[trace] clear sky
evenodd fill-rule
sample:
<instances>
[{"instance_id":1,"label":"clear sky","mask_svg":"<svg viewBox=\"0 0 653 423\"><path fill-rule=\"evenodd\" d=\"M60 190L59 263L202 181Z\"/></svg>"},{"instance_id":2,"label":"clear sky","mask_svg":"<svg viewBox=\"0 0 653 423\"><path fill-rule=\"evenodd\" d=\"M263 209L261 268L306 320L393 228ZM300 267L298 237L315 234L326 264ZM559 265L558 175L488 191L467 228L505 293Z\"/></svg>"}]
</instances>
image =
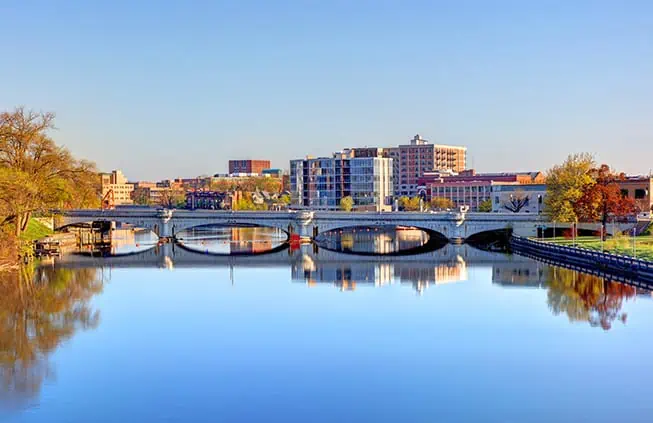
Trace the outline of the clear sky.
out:
<instances>
[{"instance_id":1,"label":"clear sky","mask_svg":"<svg viewBox=\"0 0 653 423\"><path fill-rule=\"evenodd\" d=\"M479 171L544 170L571 152L589 151L610 164L629 173L648 173L653 166L653 2L649 1L365 1L340 0L320 1L56 1L7 0L0 2L2 59L0 70L0 110L20 105L58 113L55 139L80 156L96 161L102 170L121 168L130 179L159 179L225 172L228 158L270 158L274 166L288 168L288 159L327 154L348 146L391 146L407 142L416 132L436 143L467 145L469 162Z\"/></svg>"}]
</instances>

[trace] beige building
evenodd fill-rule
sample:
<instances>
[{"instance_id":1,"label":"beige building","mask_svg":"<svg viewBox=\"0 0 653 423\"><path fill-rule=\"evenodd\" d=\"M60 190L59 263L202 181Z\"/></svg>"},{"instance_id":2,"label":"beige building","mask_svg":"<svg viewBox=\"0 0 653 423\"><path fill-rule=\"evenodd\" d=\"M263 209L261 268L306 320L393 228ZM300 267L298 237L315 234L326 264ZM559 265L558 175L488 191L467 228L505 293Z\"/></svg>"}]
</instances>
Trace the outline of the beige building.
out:
<instances>
[{"instance_id":1,"label":"beige building","mask_svg":"<svg viewBox=\"0 0 653 423\"><path fill-rule=\"evenodd\" d=\"M101 173L101 177L102 197L104 198L110 193L109 197L112 197L113 205L129 205L133 204L132 193L134 190L134 185L128 182L126 178L120 170L115 170L110 173Z\"/></svg>"}]
</instances>

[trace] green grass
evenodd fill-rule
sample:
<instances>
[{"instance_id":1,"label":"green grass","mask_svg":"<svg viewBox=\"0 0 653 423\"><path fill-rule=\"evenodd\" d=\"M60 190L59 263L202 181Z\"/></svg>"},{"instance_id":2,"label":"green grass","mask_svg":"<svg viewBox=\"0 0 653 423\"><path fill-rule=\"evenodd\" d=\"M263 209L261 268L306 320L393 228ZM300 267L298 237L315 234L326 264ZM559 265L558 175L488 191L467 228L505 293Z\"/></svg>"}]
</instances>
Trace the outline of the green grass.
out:
<instances>
[{"instance_id":1,"label":"green grass","mask_svg":"<svg viewBox=\"0 0 653 423\"><path fill-rule=\"evenodd\" d=\"M601 241L599 237L589 236L591 237L580 237L576 239L575 245L579 247L600 251L602 247L604 251L629 256L633 256L633 237L625 236L609 237L601 246ZM640 236L635 238L636 252L637 259L639 258L653 261L653 235ZM545 238L544 241L564 245L570 246L574 245L574 241L570 239L559 237L554 238Z\"/></svg>"},{"instance_id":2,"label":"green grass","mask_svg":"<svg viewBox=\"0 0 653 423\"><path fill-rule=\"evenodd\" d=\"M24 232L20 236L21 240L29 242L51 235L53 231L43 224L33 219L31 219L28 224L28 226Z\"/></svg>"}]
</instances>

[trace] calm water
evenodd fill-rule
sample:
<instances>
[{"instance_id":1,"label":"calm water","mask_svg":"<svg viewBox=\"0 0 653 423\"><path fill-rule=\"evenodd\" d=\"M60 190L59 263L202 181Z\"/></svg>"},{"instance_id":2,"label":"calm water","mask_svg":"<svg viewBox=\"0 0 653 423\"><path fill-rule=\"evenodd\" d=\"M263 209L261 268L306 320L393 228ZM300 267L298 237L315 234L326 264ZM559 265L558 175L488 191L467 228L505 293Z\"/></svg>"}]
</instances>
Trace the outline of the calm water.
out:
<instances>
[{"instance_id":1,"label":"calm water","mask_svg":"<svg viewBox=\"0 0 653 423\"><path fill-rule=\"evenodd\" d=\"M142 422L149 421L284 422L583 422L652 422L653 404L648 394L653 378L653 305L650 292L562 269L550 267L529 259L452 246L417 256L391 257L353 256L309 246L253 256L227 256L210 254L274 247L279 234L244 231L224 239L225 230L212 230L203 241L199 232L188 234L186 248L171 245L151 246L141 253L101 259L85 256L68 256L31 274L6 276L0 286L0 422ZM354 239L355 249L374 241L365 237ZM147 234L135 234L132 243L142 245ZM132 252L125 241L120 252Z\"/></svg>"}]
</instances>

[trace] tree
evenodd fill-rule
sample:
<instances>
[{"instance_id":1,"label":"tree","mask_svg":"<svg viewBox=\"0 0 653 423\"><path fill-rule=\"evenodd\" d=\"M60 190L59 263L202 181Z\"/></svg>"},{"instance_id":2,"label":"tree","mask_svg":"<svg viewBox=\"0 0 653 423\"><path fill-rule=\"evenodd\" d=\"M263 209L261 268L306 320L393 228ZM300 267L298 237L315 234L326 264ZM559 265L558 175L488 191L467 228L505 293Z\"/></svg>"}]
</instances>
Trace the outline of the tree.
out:
<instances>
[{"instance_id":1,"label":"tree","mask_svg":"<svg viewBox=\"0 0 653 423\"><path fill-rule=\"evenodd\" d=\"M149 191L148 189L136 189L138 190L134 191L133 198L134 203L138 205L148 206L151 205L151 201Z\"/></svg>"},{"instance_id":2,"label":"tree","mask_svg":"<svg viewBox=\"0 0 653 423\"><path fill-rule=\"evenodd\" d=\"M432 208L437 210L450 209L455 207L455 206L452 200L447 198L441 197L436 197L431 200L430 204Z\"/></svg>"},{"instance_id":3,"label":"tree","mask_svg":"<svg viewBox=\"0 0 653 423\"><path fill-rule=\"evenodd\" d=\"M182 190L175 190L168 188L165 189L160 192L159 205L165 208L182 208L186 205L185 194Z\"/></svg>"},{"instance_id":4,"label":"tree","mask_svg":"<svg viewBox=\"0 0 653 423\"><path fill-rule=\"evenodd\" d=\"M619 187L618 182L626 179L624 173L614 173L607 164L603 164L599 168L593 169L589 172L594 182L585 188L583 194L576 202L574 206L579 219L586 221L600 221L605 226L610 215L622 217L635 212L636 208L634 200L621 194L620 185Z\"/></svg>"},{"instance_id":5,"label":"tree","mask_svg":"<svg viewBox=\"0 0 653 423\"><path fill-rule=\"evenodd\" d=\"M340 199L340 209L343 211L349 212L353 209L354 203L354 199L350 196L346 196Z\"/></svg>"},{"instance_id":6,"label":"tree","mask_svg":"<svg viewBox=\"0 0 653 423\"><path fill-rule=\"evenodd\" d=\"M492 200L490 199L488 199L481 202L478 207L479 212L492 212Z\"/></svg>"},{"instance_id":7,"label":"tree","mask_svg":"<svg viewBox=\"0 0 653 423\"><path fill-rule=\"evenodd\" d=\"M263 203L261 204L257 204L253 201L251 193L245 192L247 193L243 193L242 197L235 202L232 207L233 210L250 211L263 210L267 210L267 204Z\"/></svg>"},{"instance_id":8,"label":"tree","mask_svg":"<svg viewBox=\"0 0 653 423\"><path fill-rule=\"evenodd\" d=\"M47 133L54 128L54 114L29 111L21 107L11 112L0 113L0 196L2 216L0 216L0 225L12 223L17 236L25 229L32 214L47 211L54 208L98 206L99 202L100 179L93 163L74 159L68 150L55 144Z\"/></svg>"},{"instance_id":9,"label":"tree","mask_svg":"<svg viewBox=\"0 0 653 423\"><path fill-rule=\"evenodd\" d=\"M506 201L502 202L502 207L509 211L515 213L519 213L524 207L529 206L530 198L524 191L520 190L516 190L513 194L510 194L510 199Z\"/></svg>"},{"instance_id":10,"label":"tree","mask_svg":"<svg viewBox=\"0 0 653 423\"><path fill-rule=\"evenodd\" d=\"M291 200L291 196L287 194L284 194L279 197L279 202L283 204L287 205L291 204L292 198Z\"/></svg>"},{"instance_id":11,"label":"tree","mask_svg":"<svg viewBox=\"0 0 653 423\"><path fill-rule=\"evenodd\" d=\"M233 181L226 178L221 178L211 184L213 189L219 192L224 192L231 191L235 189L235 184Z\"/></svg>"},{"instance_id":12,"label":"tree","mask_svg":"<svg viewBox=\"0 0 653 423\"><path fill-rule=\"evenodd\" d=\"M400 197L398 201L400 210L407 211L420 211L420 197L416 196L411 198L404 196Z\"/></svg>"},{"instance_id":13,"label":"tree","mask_svg":"<svg viewBox=\"0 0 653 423\"><path fill-rule=\"evenodd\" d=\"M551 220L561 222L575 222L578 218L575 207L576 202L582 197L586 189L594 183L589 171L594 167L593 157L589 154L585 153L569 155L562 165L556 165L547 172L547 195L545 199L545 210Z\"/></svg>"}]
</instances>

